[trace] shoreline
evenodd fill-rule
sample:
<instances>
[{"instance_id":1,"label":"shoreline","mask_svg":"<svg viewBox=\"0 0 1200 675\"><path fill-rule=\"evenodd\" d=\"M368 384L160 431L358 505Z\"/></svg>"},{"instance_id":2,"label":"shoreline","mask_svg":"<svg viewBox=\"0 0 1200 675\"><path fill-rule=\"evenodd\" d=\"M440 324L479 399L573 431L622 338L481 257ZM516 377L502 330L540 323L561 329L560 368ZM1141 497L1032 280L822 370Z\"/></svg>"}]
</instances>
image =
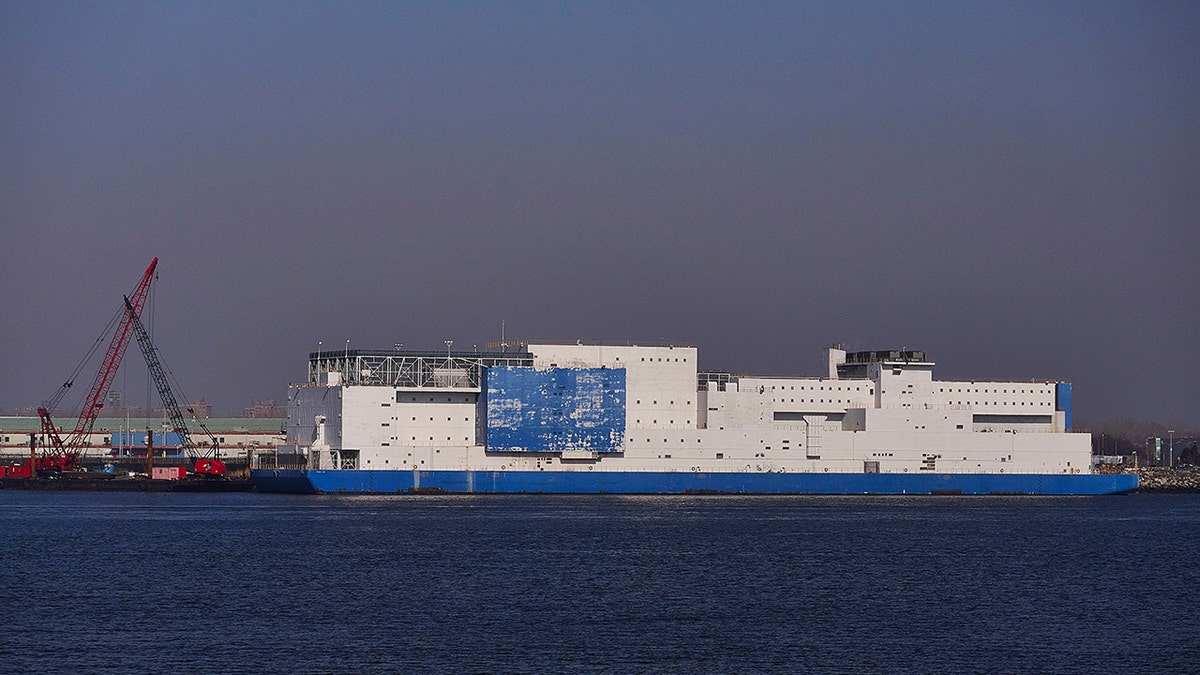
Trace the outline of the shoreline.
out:
<instances>
[{"instance_id":1,"label":"shoreline","mask_svg":"<svg viewBox=\"0 0 1200 675\"><path fill-rule=\"evenodd\" d=\"M1109 473L1126 473L1138 475L1139 486L1133 493L1138 494L1167 494L1171 493L1186 494L1200 493L1200 469L1193 468L1142 467L1137 468L1125 467Z\"/></svg>"}]
</instances>

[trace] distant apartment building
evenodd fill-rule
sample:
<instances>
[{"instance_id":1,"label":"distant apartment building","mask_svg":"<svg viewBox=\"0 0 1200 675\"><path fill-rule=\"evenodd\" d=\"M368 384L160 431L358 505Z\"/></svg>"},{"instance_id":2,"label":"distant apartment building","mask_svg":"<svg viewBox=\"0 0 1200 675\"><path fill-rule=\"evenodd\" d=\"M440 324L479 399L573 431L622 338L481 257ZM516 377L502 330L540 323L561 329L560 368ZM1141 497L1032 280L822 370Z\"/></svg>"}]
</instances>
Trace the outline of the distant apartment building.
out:
<instances>
[{"instance_id":1,"label":"distant apartment building","mask_svg":"<svg viewBox=\"0 0 1200 675\"><path fill-rule=\"evenodd\" d=\"M244 409L243 416L249 418L286 418L288 415L287 406L278 404L273 398L266 401L255 401L248 407Z\"/></svg>"},{"instance_id":2,"label":"distant apartment building","mask_svg":"<svg viewBox=\"0 0 1200 675\"><path fill-rule=\"evenodd\" d=\"M185 419L208 419L212 417L212 406L203 399L186 404L180 404L180 411ZM152 413L154 415L163 417L164 419L170 417L164 407L160 406L153 408ZM140 408L129 408L130 411L140 411Z\"/></svg>"},{"instance_id":3,"label":"distant apartment building","mask_svg":"<svg viewBox=\"0 0 1200 675\"><path fill-rule=\"evenodd\" d=\"M207 403L205 399L201 398L189 404L182 406L185 413L200 419L207 419L212 417L213 410L211 404Z\"/></svg>"}]
</instances>

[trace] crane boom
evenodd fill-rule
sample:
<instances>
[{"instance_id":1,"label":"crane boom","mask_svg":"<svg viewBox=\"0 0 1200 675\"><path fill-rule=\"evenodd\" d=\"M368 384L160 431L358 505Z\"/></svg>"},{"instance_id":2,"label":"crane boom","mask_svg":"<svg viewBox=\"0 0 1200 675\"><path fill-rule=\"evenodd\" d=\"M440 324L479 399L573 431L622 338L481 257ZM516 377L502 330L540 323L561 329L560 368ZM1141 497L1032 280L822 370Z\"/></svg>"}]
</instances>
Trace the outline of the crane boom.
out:
<instances>
[{"instance_id":1,"label":"crane boom","mask_svg":"<svg viewBox=\"0 0 1200 675\"><path fill-rule=\"evenodd\" d=\"M114 378L128 346L131 335L131 319L136 320L140 316L147 297L150 284L158 261L156 256L151 262L127 304L133 307L132 313L127 312L115 331L111 342L76 424L72 437L86 437L92 428L110 388Z\"/></svg>"},{"instance_id":2,"label":"crane boom","mask_svg":"<svg viewBox=\"0 0 1200 675\"><path fill-rule=\"evenodd\" d=\"M103 405L117 371L127 349L131 333L131 318L136 320L141 315L158 260L156 256L151 262L131 296L127 301L133 312L126 310L114 333L99 369L72 432L65 440L61 438L51 416L54 407L73 382L68 381L48 404L37 411L50 448L41 463L40 468L55 470L66 470L78 467L79 457Z\"/></svg>"},{"instance_id":3,"label":"crane boom","mask_svg":"<svg viewBox=\"0 0 1200 675\"><path fill-rule=\"evenodd\" d=\"M124 297L126 312L135 337L142 352L174 431L179 435L182 445L189 454L195 456L197 447L191 439L191 435L160 359L157 350L144 326L136 315L136 311L129 298ZM223 475L225 470L224 464L216 457L218 446L216 439L202 422L196 420L200 427L210 438L210 452L213 456L209 462L203 466L198 462L196 472L208 475Z\"/></svg>"},{"instance_id":4,"label":"crane boom","mask_svg":"<svg viewBox=\"0 0 1200 675\"><path fill-rule=\"evenodd\" d=\"M139 318L135 314L135 310L129 298L125 297L126 310L130 324L134 331L134 335L141 349L151 375L154 381L173 430L180 436L183 447L190 447L190 440L188 431L177 402L158 357L157 351Z\"/></svg>"}]
</instances>

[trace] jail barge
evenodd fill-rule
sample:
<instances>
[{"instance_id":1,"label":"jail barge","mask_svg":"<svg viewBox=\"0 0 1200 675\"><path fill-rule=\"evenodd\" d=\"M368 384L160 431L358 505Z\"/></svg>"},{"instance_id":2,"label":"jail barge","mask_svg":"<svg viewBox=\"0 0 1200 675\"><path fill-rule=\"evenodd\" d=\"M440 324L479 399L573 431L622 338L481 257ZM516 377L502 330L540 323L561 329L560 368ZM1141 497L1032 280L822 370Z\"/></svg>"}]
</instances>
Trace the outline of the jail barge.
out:
<instances>
[{"instance_id":1,"label":"jail barge","mask_svg":"<svg viewBox=\"0 0 1200 675\"><path fill-rule=\"evenodd\" d=\"M825 350L827 373L816 377L749 376L698 370L695 345L626 345L540 342L496 346L485 352L353 350L311 352L306 382L289 387L287 437L273 465L251 470L251 480L259 492L376 494L387 493L850 494L1083 495L1127 493L1137 488L1136 475L1092 473L1090 434L1072 431L1072 386L1068 382L941 381L933 379L933 364L922 351L848 351L834 347Z\"/></svg>"}]
</instances>

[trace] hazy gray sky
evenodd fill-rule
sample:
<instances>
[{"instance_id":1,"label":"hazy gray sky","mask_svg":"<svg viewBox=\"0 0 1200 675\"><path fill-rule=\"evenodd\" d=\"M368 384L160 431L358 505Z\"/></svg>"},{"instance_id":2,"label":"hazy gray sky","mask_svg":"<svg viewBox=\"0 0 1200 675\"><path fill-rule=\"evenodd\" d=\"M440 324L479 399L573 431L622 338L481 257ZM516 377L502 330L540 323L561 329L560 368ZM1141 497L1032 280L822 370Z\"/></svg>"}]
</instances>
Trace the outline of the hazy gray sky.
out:
<instances>
[{"instance_id":1,"label":"hazy gray sky","mask_svg":"<svg viewBox=\"0 0 1200 675\"><path fill-rule=\"evenodd\" d=\"M724 3L0 3L0 408L34 405L55 393L155 255L162 259L147 322L187 397L206 397L220 413L238 411L252 399L283 398L318 342L362 348L480 346L506 327L509 338L698 343L702 367L766 374L821 373L820 348L839 341L852 349L920 348L938 362L937 378L1051 378L1075 382L1075 417L1082 424L1120 416L1200 427L1200 4L1193 2L955 2ZM146 398L143 361L133 344L118 384L135 404Z\"/></svg>"}]
</instances>

